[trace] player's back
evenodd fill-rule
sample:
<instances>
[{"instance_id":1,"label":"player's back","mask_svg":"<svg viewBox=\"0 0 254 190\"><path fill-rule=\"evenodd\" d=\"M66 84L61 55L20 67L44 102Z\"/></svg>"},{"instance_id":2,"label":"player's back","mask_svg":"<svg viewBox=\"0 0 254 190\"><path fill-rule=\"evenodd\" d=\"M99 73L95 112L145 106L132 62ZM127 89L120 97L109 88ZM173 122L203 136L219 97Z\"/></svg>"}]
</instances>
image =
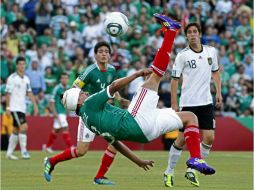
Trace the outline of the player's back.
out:
<instances>
[{"instance_id":1,"label":"player's back","mask_svg":"<svg viewBox=\"0 0 254 190\"><path fill-rule=\"evenodd\" d=\"M126 140L145 143L149 141L147 139L144 135L138 124L128 111L119 108L106 103L108 99L107 91L106 89L89 97L85 102L80 110L80 114L86 126L92 131L97 134L102 136L106 139L110 141L117 140Z\"/></svg>"}]
</instances>

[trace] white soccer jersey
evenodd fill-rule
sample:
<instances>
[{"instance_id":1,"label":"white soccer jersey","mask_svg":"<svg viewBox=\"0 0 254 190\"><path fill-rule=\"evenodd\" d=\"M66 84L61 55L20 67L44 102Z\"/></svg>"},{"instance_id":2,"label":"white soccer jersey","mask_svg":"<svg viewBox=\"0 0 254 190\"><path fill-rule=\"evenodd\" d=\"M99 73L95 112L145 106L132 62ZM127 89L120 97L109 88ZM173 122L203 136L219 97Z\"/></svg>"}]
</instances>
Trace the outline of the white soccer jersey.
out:
<instances>
[{"instance_id":1,"label":"white soccer jersey","mask_svg":"<svg viewBox=\"0 0 254 190\"><path fill-rule=\"evenodd\" d=\"M17 111L21 112L26 113L26 100L25 102L26 97L26 93L32 91L31 88L30 81L28 77L24 75L23 78L18 75L17 73L13 73L8 77L6 87L6 92L10 93L10 111Z\"/></svg>"},{"instance_id":2,"label":"white soccer jersey","mask_svg":"<svg viewBox=\"0 0 254 190\"><path fill-rule=\"evenodd\" d=\"M215 48L207 45L202 45L202 52L196 52L189 48L191 47L187 47L177 54L175 61L173 65L172 73L172 77L179 78L182 74L183 80L180 101L180 107L195 106L199 106L206 105L212 103L212 98L210 90L211 73L218 70L219 68L217 57L217 52Z\"/></svg>"}]
</instances>

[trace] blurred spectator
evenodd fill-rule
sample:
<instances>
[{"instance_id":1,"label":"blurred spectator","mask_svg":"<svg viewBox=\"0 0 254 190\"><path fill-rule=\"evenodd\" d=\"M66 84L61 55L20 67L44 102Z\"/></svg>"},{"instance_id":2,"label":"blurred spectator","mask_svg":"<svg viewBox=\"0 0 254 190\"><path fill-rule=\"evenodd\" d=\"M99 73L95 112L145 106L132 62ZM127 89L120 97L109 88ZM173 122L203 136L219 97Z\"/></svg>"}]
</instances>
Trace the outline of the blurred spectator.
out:
<instances>
[{"instance_id":1,"label":"blurred spectator","mask_svg":"<svg viewBox=\"0 0 254 190\"><path fill-rule=\"evenodd\" d=\"M239 65L237 68L237 72L234 74L232 76L229 82L230 82L230 85L233 85L238 82L240 78L243 78L245 80L250 80L250 77L249 76L245 74L245 69L243 65Z\"/></svg>"},{"instance_id":2,"label":"blurred spectator","mask_svg":"<svg viewBox=\"0 0 254 190\"><path fill-rule=\"evenodd\" d=\"M254 61L251 55L246 55L243 63L244 68L245 72L243 73L249 76L252 81L254 76L252 75L254 74L253 71L254 67L253 69L254 66L253 61Z\"/></svg>"},{"instance_id":3,"label":"blurred spectator","mask_svg":"<svg viewBox=\"0 0 254 190\"><path fill-rule=\"evenodd\" d=\"M33 38L32 37L27 31L26 25L25 24L21 24L19 27L19 31L18 36L20 40L20 43L24 44L26 47L31 46L33 42Z\"/></svg>"},{"instance_id":4,"label":"blurred spectator","mask_svg":"<svg viewBox=\"0 0 254 190\"><path fill-rule=\"evenodd\" d=\"M37 37L37 41L36 42L38 47L40 47L44 44L46 44L48 46L52 45L53 36L52 35L52 29L48 28L44 28L43 34L40 34L42 35Z\"/></svg>"},{"instance_id":5,"label":"blurred spectator","mask_svg":"<svg viewBox=\"0 0 254 190\"><path fill-rule=\"evenodd\" d=\"M9 51L10 51L12 56L16 56L18 53L19 42L20 42L14 27L11 25L10 24L9 29L6 40L7 44L7 47Z\"/></svg>"},{"instance_id":6,"label":"blurred spectator","mask_svg":"<svg viewBox=\"0 0 254 190\"><path fill-rule=\"evenodd\" d=\"M39 1L36 6L36 17L35 21L36 27L36 31L38 36L42 35L44 31L44 29L48 28L50 23L51 18L50 14L52 10L52 5L49 0L39 0Z\"/></svg>"},{"instance_id":7,"label":"blurred spectator","mask_svg":"<svg viewBox=\"0 0 254 190\"><path fill-rule=\"evenodd\" d=\"M24 4L23 9L23 11L25 16L27 20L27 25L33 28L35 28L35 22L36 14L35 9L36 11L36 5L38 1L39 0L29 0Z\"/></svg>"},{"instance_id":8,"label":"blurred spectator","mask_svg":"<svg viewBox=\"0 0 254 190\"><path fill-rule=\"evenodd\" d=\"M68 30L67 35L67 39L69 43L70 44L68 48L69 48L69 53L68 55L71 57L73 57L75 52L73 50L72 52L70 51L71 49L75 49L75 48L83 43L82 35L81 34L77 29L77 23L75 21L71 21L70 24L70 30Z\"/></svg>"},{"instance_id":9,"label":"blurred spectator","mask_svg":"<svg viewBox=\"0 0 254 190\"><path fill-rule=\"evenodd\" d=\"M1 150L4 151L2 150L7 150L9 142L9 136L11 135L13 128L13 119L11 115L6 115L8 114L5 113L1 114L2 123L1 128Z\"/></svg>"},{"instance_id":10,"label":"blurred spectator","mask_svg":"<svg viewBox=\"0 0 254 190\"><path fill-rule=\"evenodd\" d=\"M229 13L232 9L232 1L228 0L219 0L216 5L216 11L220 14L225 14Z\"/></svg>"},{"instance_id":11,"label":"blurred spectator","mask_svg":"<svg viewBox=\"0 0 254 190\"><path fill-rule=\"evenodd\" d=\"M57 10L57 15L52 17L51 21L50 22L50 26L52 29L54 33L55 38L56 37L59 37L61 29L65 26L61 26L64 25L66 25L67 26L69 22L68 23L68 18L64 15L63 14L63 9L60 7L58 7Z\"/></svg>"},{"instance_id":12,"label":"blurred spectator","mask_svg":"<svg viewBox=\"0 0 254 190\"><path fill-rule=\"evenodd\" d=\"M236 94L236 89L234 87L230 87L229 90L229 94L226 99L225 102L224 109L226 113L223 114L225 115L234 117L235 116L236 116L237 111L239 108L240 104L238 98Z\"/></svg>"},{"instance_id":13,"label":"blurred spectator","mask_svg":"<svg viewBox=\"0 0 254 190\"><path fill-rule=\"evenodd\" d=\"M40 72L38 64L38 60L32 60L31 67L26 72L26 74L29 78L31 82L31 86L33 94L37 97L37 96L42 90L43 92L47 89L46 88L45 80L42 73Z\"/></svg>"},{"instance_id":14,"label":"blurred spectator","mask_svg":"<svg viewBox=\"0 0 254 190\"><path fill-rule=\"evenodd\" d=\"M249 110L252 99L252 97L248 94L248 90L247 86L243 86L242 88L241 95L238 97L240 105L239 108L239 110L237 110L238 114L240 115L246 111L247 110Z\"/></svg>"},{"instance_id":15,"label":"blurred spectator","mask_svg":"<svg viewBox=\"0 0 254 190\"><path fill-rule=\"evenodd\" d=\"M221 82L221 86L222 84L221 89L223 98L224 100L227 94L228 94L229 82L230 77L229 73L228 73L224 70L224 66L222 65L220 65L220 70Z\"/></svg>"}]
</instances>

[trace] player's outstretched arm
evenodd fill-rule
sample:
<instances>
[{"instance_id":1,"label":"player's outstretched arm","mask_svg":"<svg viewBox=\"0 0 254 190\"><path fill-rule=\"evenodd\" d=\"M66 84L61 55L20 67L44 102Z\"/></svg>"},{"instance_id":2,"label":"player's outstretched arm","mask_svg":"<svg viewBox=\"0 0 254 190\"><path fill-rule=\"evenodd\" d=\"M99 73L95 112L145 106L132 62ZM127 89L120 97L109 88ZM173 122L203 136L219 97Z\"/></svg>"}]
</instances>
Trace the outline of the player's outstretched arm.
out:
<instances>
[{"instance_id":1,"label":"player's outstretched arm","mask_svg":"<svg viewBox=\"0 0 254 190\"><path fill-rule=\"evenodd\" d=\"M145 68L147 69L143 69L139 71L138 71L131 75L130 76L118 79L111 83L111 85L109 87L109 91L110 95L114 96L114 93L123 88L131 82L137 78L143 76L147 76L151 74L152 72L153 71L149 68Z\"/></svg>"},{"instance_id":2,"label":"player's outstretched arm","mask_svg":"<svg viewBox=\"0 0 254 190\"><path fill-rule=\"evenodd\" d=\"M150 169L149 166L152 167L153 167L153 165L154 161L146 160L142 160L135 155L130 149L121 142L119 141L115 141L112 145L122 154L140 167L147 171L148 170Z\"/></svg>"}]
</instances>

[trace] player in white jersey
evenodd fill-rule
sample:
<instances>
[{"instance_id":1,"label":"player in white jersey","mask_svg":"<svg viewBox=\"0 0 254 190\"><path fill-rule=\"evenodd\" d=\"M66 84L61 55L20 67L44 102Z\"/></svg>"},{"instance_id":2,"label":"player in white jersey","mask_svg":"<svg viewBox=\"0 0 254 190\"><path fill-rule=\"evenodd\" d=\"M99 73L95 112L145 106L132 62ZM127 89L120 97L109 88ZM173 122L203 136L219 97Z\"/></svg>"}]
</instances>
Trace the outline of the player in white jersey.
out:
<instances>
[{"instance_id":1,"label":"player in white jersey","mask_svg":"<svg viewBox=\"0 0 254 190\"><path fill-rule=\"evenodd\" d=\"M27 134L26 136L28 126L27 126L25 114L26 112L26 95L28 95L34 106L34 115L37 115L38 109L36 102L31 89L30 82L29 78L24 74L26 65L25 64L25 58L19 56L16 61L16 72L10 75L7 80L6 90L7 94L6 99L6 111L7 115L12 115L14 123L13 124L14 128L12 133L9 139L9 143L7 151L6 157L10 159L16 160L19 158L15 156L14 157L13 153L15 149L18 142L19 141L21 151L21 155L23 159L29 159L30 157L26 147L27 143Z\"/></svg>"},{"instance_id":2,"label":"player in white jersey","mask_svg":"<svg viewBox=\"0 0 254 190\"><path fill-rule=\"evenodd\" d=\"M179 103L181 111L191 111L197 115L202 136L202 142L200 143L201 155L204 159L208 156L214 140L214 134L215 124L212 98L210 90L210 82L212 77L215 83L216 89L216 107L220 107L222 103L221 87L221 83L216 49L213 47L201 44L200 40L201 36L201 31L200 26L196 23L191 23L186 26L185 31L189 46L178 53L175 60L172 71L171 94L171 106L177 112L179 109L177 101L177 90L180 77L183 79L181 91L180 101ZM183 132L181 129L178 136L170 150L169 157L169 164L167 169L165 172L165 185L171 187L173 186L174 173L174 169L179 158L182 152L182 149L185 143ZM192 169L188 168L185 176L194 186L199 186L199 183L196 171Z\"/></svg>"}]
</instances>

